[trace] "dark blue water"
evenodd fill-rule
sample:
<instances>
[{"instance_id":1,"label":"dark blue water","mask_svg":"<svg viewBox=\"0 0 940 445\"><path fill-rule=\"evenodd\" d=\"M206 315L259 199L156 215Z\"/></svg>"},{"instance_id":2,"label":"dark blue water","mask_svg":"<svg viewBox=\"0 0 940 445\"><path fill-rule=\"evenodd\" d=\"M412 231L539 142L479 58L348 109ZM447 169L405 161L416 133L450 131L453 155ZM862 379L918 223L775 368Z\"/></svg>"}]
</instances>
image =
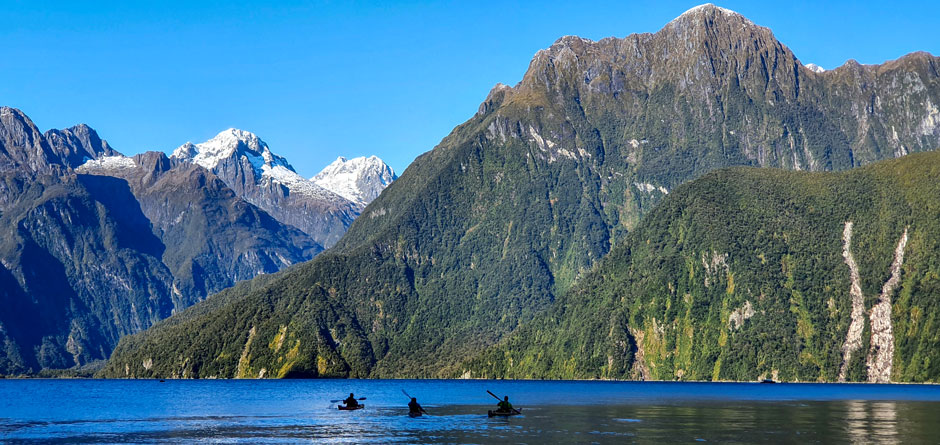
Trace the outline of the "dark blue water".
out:
<instances>
[{"instance_id":1,"label":"dark blue water","mask_svg":"<svg viewBox=\"0 0 940 445\"><path fill-rule=\"evenodd\" d=\"M212 381L0 380L0 438L7 443L150 443L154 442L261 443L323 442L328 443L611 443L690 442L751 443L760 442L843 443L940 443L940 385L689 383L402 380ZM485 390L509 397L524 414L507 419L486 417L486 411L497 403ZM329 400L345 398L351 392L367 397L364 410L341 412ZM402 389L416 397L432 415L414 419L407 417L407 401Z\"/></svg>"}]
</instances>

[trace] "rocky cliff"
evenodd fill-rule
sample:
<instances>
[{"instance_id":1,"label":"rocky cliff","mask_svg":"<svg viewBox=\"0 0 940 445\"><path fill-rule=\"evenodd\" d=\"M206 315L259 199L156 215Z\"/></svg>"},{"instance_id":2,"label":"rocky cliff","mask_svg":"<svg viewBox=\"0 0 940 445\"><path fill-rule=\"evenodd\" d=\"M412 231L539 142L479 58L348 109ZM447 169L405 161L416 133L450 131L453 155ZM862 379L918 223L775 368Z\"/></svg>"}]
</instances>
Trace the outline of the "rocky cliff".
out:
<instances>
[{"instance_id":1,"label":"rocky cliff","mask_svg":"<svg viewBox=\"0 0 940 445\"><path fill-rule=\"evenodd\" d=\"M298 175L285 158L274 154L262 140L252 133L230 128L210 140L199 144L186 143L174 151L172 157L177 160L202 166L219 177L240 197L264 210L280 221L298 228L306 233L319 243L328 247L336 243L362 209L362 204L351 201Z\"/></svg>"},{"instance_id":2,"label":"rocky cliff","mask_svg":"<svg viewBox=\"0 0 940 445\"><path fill-rule=\"evenodd\" d=\"M285 225L236 195L222 180L199 166L175 163L159 152L128 158L119 154L86 125L41 133L29 118L17 109L0 107L0 307L0 374L36 373L40 370L77 367L107 358L121 337L139 331L241 280L272 272L308 260L321 251L323 247L298 229Z\"/></svg>"}]
</instances>

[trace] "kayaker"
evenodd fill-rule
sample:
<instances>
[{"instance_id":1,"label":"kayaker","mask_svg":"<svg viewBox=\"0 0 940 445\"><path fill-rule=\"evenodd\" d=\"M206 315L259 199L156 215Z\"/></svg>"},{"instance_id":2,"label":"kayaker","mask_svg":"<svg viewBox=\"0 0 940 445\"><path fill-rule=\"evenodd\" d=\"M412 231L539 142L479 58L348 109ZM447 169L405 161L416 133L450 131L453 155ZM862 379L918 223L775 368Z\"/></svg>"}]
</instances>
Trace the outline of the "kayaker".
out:
<instances>
[{"instance_id":1,"label":"kayaker","mask_svg":"<svg viewBox=\"0 0 940 445\"><path fill-rule=\"evenodd\" d=\"M353 393L350 393L349 397L348 398L344 400L344 403L346 408L354 408L358 407L359 404L355 397Z\"/></svg>"},{"instance_id":2,"label":"kayaker","mask_svg":"<svg viewBox=\"0 0 940 445\"><path fill-rule=\"evenodd\" d=\"M409 410L409 414L414 415L419 415L426 412L416 400L416 398L411 398L411 400L408 404Z\"/></svg>"},{"instance_id":3,"label":"kayaker","mask_svg":"<svg viewBox=\"0 0 940 445\"><path fill-rule=\"evenodd\" d=\"M498 407L497 412L501 412L506 413L515 411L514 410L512 405L508 400L508 396L504 396L504 400L499 402L496 407Z\"/></svg>"}]
</instances>

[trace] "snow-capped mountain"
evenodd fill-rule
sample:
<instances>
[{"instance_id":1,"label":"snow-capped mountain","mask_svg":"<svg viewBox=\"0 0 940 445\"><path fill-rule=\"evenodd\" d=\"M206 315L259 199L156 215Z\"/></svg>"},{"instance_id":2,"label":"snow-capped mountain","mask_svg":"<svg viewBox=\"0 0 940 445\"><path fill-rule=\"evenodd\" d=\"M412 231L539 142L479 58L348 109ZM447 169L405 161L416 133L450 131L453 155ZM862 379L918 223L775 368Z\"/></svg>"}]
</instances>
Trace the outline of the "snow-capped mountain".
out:
<instances>
[{"instance_id":1,"label":"snow-capped mountain","mask_svg":"<svg viewBox=\"0 0 940 445\"><path fill-rule=\"evenodd\" d=\"M179 147L173 152L172 157L182 161L194 163L212 171L228 182L228 178L241 182L249 172L256 185L263 186L278 184L287 188L289 193L302 194L312 198L330 201L337 201L339 197L334 193L321 187L297 174L285 158L272 153L267 144L251 132L230 128L220 133L208 141L197 144L189 142Z\"/></svg>"},{"instance_id":2,"label":"snow-capped mountain","mask_svg":"<svg viewBox=\"0 0 940 445\"><path fill-rule=\"evenodd\" d=\"M86 124L41 132L26 114L14 108L0 107L0 228L0 293L0 374L36 373L44 368L57 369L77 367L108 358L121 337L141 331L159 321L241 281L310 260L324 249L312 236L280 221L238 196L219 177L196 164L169 160L164 152L149 152L127 157L118 152Z\"/></svg>"},{"instance_id":3,"label":"snow-capped mountain","mask_svg":"<svg viewBox=\"0 0 940 445\"><path fill-rule=\"evenodd\" d=\"M397 177L392 168L375 155L368 157L360 157L349 159L340 156L310 180L315 183L344 197L363 206L363 207L377 197Z\"/></svg>"},{"instance_id":4,"label":"snow-capped mountain","mask_svg":"<svg viewBox=\"0 0 940 445\"><path fill-rule=\"evenodd\" d=\"M825 72L826 70L820 66L813 63L809 63L805 65L804 66L814 72L819 73Z\"/></svg>"},{"instance_id":5,"label":"snow-capped mountain","mask_svg":"<svg viewBox=\"0 0 940 445\"><path fill-rule=\"evenodd\" d=\"M280 222L295 226L311 236L319 243L327 247L332 246L343 234L368 201L375 197L394 176L390 169L380 160L364 162L362 168L355 168L348 172L340 168L343 178L349 176L354 185L332 190L297 174L285 158L274 154L265 142L253 133L232 128L220 133L206 142L195 144L189 142L177 148L172 155L174 159L199 165L214 173L241 197L264 210ZM331 185L344 183L347 179L331 179L326 175L323 183ZM374 176L381 179L370 180Z\"/></svg>"}]
</instances>

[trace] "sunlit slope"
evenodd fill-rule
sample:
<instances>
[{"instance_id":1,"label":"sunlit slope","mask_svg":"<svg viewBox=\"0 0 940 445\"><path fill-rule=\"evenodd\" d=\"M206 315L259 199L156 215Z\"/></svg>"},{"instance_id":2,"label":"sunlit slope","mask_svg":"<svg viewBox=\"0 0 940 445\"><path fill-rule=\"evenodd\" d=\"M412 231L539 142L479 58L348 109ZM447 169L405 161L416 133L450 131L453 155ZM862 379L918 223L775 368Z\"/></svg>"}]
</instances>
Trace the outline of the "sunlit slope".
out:
<instances>
[{"instance_id":1,"label":"sunlit slope","mask_svg":"<svg viewBox=\"0 0 940 445\"><path fill-rule=\"evenodd\" d=\"M760 378L808 381L940 381L940 160L940 152L911 155L843 173L800 173L766 169L738 168L714 172L675 190L589 275L555 304L554 308L499 345L460 367L460 373L475 377L534 378L635 378L669 380L754 380ZM853 261L861 297L853 316Z\"/></svg>"},{"instance_id":2,"label":"sunlit slope","mask_svg":"<svg viewBox=\"0 0 940 445\"><path fill-rule=\"evenodd\" d=\"M842 170L907 153L935 148L940 141L940 120L933 104L940 104L937 58L921 52L877 67L852 64L820 74L808 70L769 30L719 8L706 7L684 14L656 33L592 41L567 35L535 55L522 81L514 87L496 86L473 116L415 162L365 210L330 253L287 274L267 288L241 296L235 304L160 332L135 338L116 350L105 376L273 376L294 374L316 376L433 376L452 372L465 358L498 341L547 308L628 233L646 212L676 186L718 168L740 165L820 170Z\"/></svg>"}]
</instances>

